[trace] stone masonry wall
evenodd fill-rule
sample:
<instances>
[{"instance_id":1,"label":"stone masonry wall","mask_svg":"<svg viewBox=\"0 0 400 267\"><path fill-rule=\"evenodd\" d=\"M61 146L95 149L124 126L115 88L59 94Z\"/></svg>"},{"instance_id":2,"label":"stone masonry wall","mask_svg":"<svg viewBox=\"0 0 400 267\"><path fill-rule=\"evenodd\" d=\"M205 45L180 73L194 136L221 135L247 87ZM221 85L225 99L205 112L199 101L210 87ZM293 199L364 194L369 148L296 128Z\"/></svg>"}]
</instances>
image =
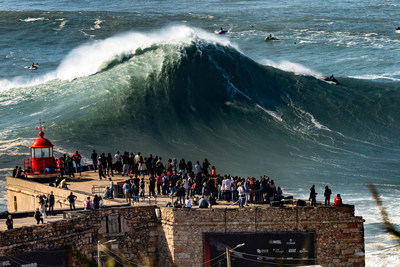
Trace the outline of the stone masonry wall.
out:
<instances>
[{"instance_id":1,"label":"stone masonry wall","mask_svg":"<svg viewBox=\"0 0 400 267\"><path fill-rule=\"evenodd\" d=\"M160 253L169 253L169 255L160 256L160 265L165 266L171 266L171 260L178 266L204 266L204 249L202 241L204 233L255 232L307 231L315 231L316 264L323 266L365 266L364 245L364 237L363 218L354 216L354 206L332 207L322 207L260 207L240 209L235 208L201 209L183 209L161 208L161 226L160 234L166 237L160 240L165 247L169 247L167 251L160 251Z\"/></svg>"},{"instance_id":2,"label":"stone masonry wall","mask_svg":"<svg viewBox=\"0 0 400 267\"><path fill-rule=\"evenodd\" d=\"M157 265L157 240L158 242L157 221L155 215L155 206L149 206L147 207L126 207L105 209L90 211L84 211L70 212L66 213L68 219L47 224L43 227L42 225L29 227L24 227L2 232L0 236L0 256L9 255L16 255L30 252L60 248L69 248L79 253L90 260L96 260L97 254L97 246L98 242L103 243L109 240L115 239L116 241L108 244L108 248L111 254L120 256L119 261L127 263L137 263L152 266ZM74 265L79 266L77 259L73 258Z\"/></svg>"},{"instance_id":3,"label":"stone masonry wall","mask_svg":"<svg viewBox=\"0 0 400 267\"><path fill-rule=\"evenodd\" d=\"M236 207L205 209L179 209L151 206L143 207L127 207L111 208L92 211L83 211L65 212L65 220L59 221L38 226L24 227L6 231L0 232L0 256L21 254L30 252L61 248L68 248L78 252L90 260L96 260L98 240L102 243L115 239L115 242L107 244L107 249L123 263L135 263L148 266L204 266L205 259L203 239L205 233L254 233L296 231L310 231L315 233L315 246L316 264L323 266L365 266L364 247L364 237L363 218L354 216L354 206L332 207L269 207L265 206L240 209ZM73 265L80 266L76 257L73 260ZM155 212L159 209L161 215L157 217Z\"/></svg>"}]
</instances>

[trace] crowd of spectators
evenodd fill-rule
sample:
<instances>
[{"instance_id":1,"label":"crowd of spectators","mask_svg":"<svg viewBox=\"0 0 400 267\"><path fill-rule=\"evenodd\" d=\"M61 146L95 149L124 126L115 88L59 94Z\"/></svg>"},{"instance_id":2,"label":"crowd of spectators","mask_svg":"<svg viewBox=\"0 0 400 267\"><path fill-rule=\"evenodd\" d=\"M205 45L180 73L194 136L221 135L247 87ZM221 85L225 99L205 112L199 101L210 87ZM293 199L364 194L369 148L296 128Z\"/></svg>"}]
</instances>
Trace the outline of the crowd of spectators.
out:
<instances>
[{"instance_id":1,"label":"crowd of spectators","mask_svg":"<svg viewBox=\"0 0 400 267\"><path fill-rule=\"evenodd\" d=\"M179 160L175 158L170 158L164 163L162 157L154 156L151 154L147 157L143 157L140 152L136 154L127 152L120 153L119 151L114 155L102 153L98 154L94 149L91 155L93 170L99 174L99 180L107 179L107 175L111 186L107 186L103 192L103 198L112 198L115 185L111 179L116 175L126 176L127 179L122 187L124 196L128 204L132 201L144 201L147 192L147 197L153 197L159 195L173 197L175 200L172 206L179 206L186 207L187 203L191 208L192 202L186 203L188 199L194 199L196 203L202 203L206 202L208 207L216 205L218 200L224 200L229 203L238 203L240 207L248 206L249 203L262 202L268 202L283 199L283 194L282 189L276 186L274 180L265 175L257 179L254 177L245 177L218 174L216 168L206 159L201 163L197 160L193 165L192 161L186 161L183 157ZM200 199L196 200L196 196L201 197L204 201Z\"/></svg>"},{"instance_id":2,"label":"crowd of spectators","mask_svg":"<svg viewBox=\"0 0 400 267\"><path fill-rule=\"evenodd\" d=\"M105 156L105 152L98 155L94 149L91 156L93 170L98 173L100 182L102 179L109 180L109 184L103 192L103 196L95 194L92 201L90 196L83 202L84 210L105 208L103 199L113 199L116 187L112 178L115 174L128 177L122 188L126 202L145 200L147 187L148 197L167 196L176 200L166 204L177 208L190 208L194 205L198 205L200 209L217 205L217 201L223 200L229 203L238 203L239 207L249 206L249 203L269 203L284 199L282 188L275 185L274 180L265 175L259 178L234 176L228 174L222 175L218 174L216 169L206 158L201 164L199 160L194 163L183 159L170 158L164 163L162 158L151 154L147 157L143 157L140 152L136 154L127 152L120 154L119 150L113 157L110 152ZM68 189L66 176L70 177L77 173L82 171L81 156L77 150L71 157L65 154L58 159L58 166L62 175L55 180L55 186L59 188ZM34 216L38 224L48 215L54 215L54 196L52 191L50 195L39 195L39 201ZM317 194L314 185L310 189L310 195L309 200L312 206L317 206L316 198ZM75 201L77 197L71 192L67 198L71 210L75 210ZM330 205L331 190L327 185L324 192L325 205ZM23 177L23 171L17 165L13 172L13 177ZM334 201L334 206L341 206L343 200L338 193ZM12 217L6 225L12 230Z\"/></svg>"},{"instance_id":3,"label":"crowd of spectators","mask_svg":"<svg viewBox=\"0 0 400 267\"><path fill-rule=\"evenodd\" d=\"M224 200L228 203L238 203L239 207L249 206L250 203L269 203L282 200L284 198L282 189L275 185L275 181L266 175L262 176L258 180L254 177L244 177L218 174L216 168L206 159L201 163L197 161L193 163L184 159L170 158L164 162L162 158L151 154L144 158L141 153L123 152L117 151L113 157L110 153L98 153L94 149L91 157L93 170L98 173L99 180L109 180L109 185L104 190L102 196L95 195L93 201L85 201L84 205L86 209L103 207L102 199L113 199L116 187L112 178L115 174L128 177L122 188L126 202L145 200L146 192L148 197L161 196L173 197L174 201L168 205L179 207L190 207L194 204L203 207L216 205L218 201ZM61 177L56 180L56 187L68 189L64 175L74 176L74 173L81 172L81 155L76 151L72 156L64 155L57 160L61 171ZM314 184L310 190L310 199L311 205L316 205L316 194ZM325 199L325 205L330 205L331 190L327 187L324 193ZM99 197L102 203L97 204Z\"/></svg>"}]
</instances>

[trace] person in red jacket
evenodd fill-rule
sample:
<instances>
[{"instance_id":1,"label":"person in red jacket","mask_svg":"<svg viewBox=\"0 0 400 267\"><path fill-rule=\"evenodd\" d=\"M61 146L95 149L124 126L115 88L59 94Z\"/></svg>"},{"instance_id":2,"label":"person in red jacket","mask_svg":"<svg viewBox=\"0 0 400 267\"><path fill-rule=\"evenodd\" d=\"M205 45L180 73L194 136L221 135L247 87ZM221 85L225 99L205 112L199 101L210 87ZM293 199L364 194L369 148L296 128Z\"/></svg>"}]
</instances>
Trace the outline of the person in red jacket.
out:
<instances>
[{"instance_id":1,"label":"person in red jacket","mask_svg":"<svg viewBox=\"0 0 400 267\"><path fill-rule=\"evenodd\" d=\"M79 172L81 176L81 168L82 170L81 163L81 156L78 152L77 150L72 156L72 160L75 162L76 172L77 173Z\"/></svg>"},{"instance_id":2,"label":"person in red jacket","mask_svg":"<svg viewBox=\"0 0 400 267\"><path fill-rule=\"evenodd\" d=\"M341 194L337 194L337 196L334 200L335 206L342 206L342 199L340 195Z\"/></svg>"}]
</instances>

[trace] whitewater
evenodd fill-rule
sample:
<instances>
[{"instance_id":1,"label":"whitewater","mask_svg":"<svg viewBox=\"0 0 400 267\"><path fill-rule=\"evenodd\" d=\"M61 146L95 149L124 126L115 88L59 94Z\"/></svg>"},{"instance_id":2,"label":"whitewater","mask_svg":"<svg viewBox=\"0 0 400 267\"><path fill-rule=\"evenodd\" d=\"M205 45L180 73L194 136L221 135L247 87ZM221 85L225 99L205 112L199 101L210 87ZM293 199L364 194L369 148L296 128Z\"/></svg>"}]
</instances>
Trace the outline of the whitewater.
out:
<instances>
[{"instance_id":1,"label":"whitewater","mask_svg":"<svg viewBox=\"0 0 400 267\"><path fill-rule=\"evenodd\" d=\"M36 126L40 118L46 122L46 136L54 143L57 156L79 150L88 164L91 150L114 153L119 150L194 160L208 158L220 173L259 177L265 174L273 178L286 194L307 200L310 186L315 184L320 197L326 185L342 195L344 202L355 205L356 213L365 219L366 266L393 266L400 260L398 242L383 230L382 220L366 184L375 183L392 222L398 227L400 223L400 183L399 158L400 114L397 104L400 99L399 82L399 54L400 34L394 30L400 22L396 13L397 1L359 1L353 3L338 1L322 5L317 1L295 0L269 4L254 0L251 5L244 1L162 2L119 1L111 4L104 1L61 4L48 1L0 1L0 28L2 35L0 50L0 210L6 210L5 177L29 155L29 146L37 136ZM334 74L341 85L327 84L322 78ZM39 69L33 72L23 68L37 62ZM271 34L280 41L265 42L264 37ZM224 35L214 34L221 27L229 31ZM179 10L170 9L179 5Z\"/></svg>"}]
</instances>

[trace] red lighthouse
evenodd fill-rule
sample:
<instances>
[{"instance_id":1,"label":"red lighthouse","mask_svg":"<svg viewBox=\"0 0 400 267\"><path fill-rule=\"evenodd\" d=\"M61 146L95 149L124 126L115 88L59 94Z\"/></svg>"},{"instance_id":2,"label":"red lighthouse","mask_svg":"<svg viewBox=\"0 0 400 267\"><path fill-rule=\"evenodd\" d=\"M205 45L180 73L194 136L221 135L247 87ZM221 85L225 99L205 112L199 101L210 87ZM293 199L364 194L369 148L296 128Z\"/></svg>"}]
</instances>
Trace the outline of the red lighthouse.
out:
<instances>
[{"instance_id":1,"label":"red lighthouse","mask_svg":"<svg viewBox=\"0 0 400 267\"><path fill-rule=\"evenodd\" d=\"M39 138L34 141L30 146L31 157L24 160L24 167L27 178L52 178L58 176L60 172L57 167L56 159L54 158L53 151L53 145L48 139L44 138L44 132L42 131L45 127L41 126L44 122L40 121L38 129L40 130L39 134Z\"/></svg>"}]
</instances>

